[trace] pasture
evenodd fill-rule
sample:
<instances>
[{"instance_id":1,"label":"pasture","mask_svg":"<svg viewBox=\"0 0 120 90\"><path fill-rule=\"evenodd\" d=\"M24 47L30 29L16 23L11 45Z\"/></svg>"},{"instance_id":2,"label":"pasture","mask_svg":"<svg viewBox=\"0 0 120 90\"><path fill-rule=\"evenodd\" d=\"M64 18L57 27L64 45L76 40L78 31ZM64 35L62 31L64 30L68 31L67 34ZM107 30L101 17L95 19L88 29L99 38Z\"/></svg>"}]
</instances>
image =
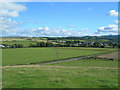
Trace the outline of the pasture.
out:
<instances>
[{"instance_id":1,"label":"pasture","mask_svg":"<svg viewBox=\"0 0 120 90\"><path fill-rule=\"evenodd\" d=\"M24 40L26 41L3 41L2 44L12 45L15 44L21 44L25 47L29 47L30 45L31 44L36 45L36 42L35 41L31 41L27 40L28 41Z\"/></svg>"},{"instance_id":2,"label":"pasture","mask_svg":"<svg viewBox=\"0 0 120 90\"><path fill-rule=\"evenodd\" d=\"M98 48L92 48L72 47L62 47L56 48L50 47L52 48L23 48L7 49L3 49L2 52L2 65L3 63L2 72L2 84L3 88L118 88L118 60L112 61L105 59L92 59L94 58L72 61L64 62L55 64L47 65L39 65L39 63L47 61L59 60L72 58L90 55L94 55L100 53L106 53L114 51L118 49ZM56 51L58 54L58 59L56 53Z\"/></svg>"},{"instance_id":3,"label":"pasture","mask_svg":"<svg viewBox=\"0 0 120 90\"><path fill-rule=\"evenodd\" d=\"M8 49L3 49L2 52L2 63L3 67L5 65L11 65L24 64L37 63L46 62L44 61L59 60L73 58L82 56L93 55L95 54L108 52L116 49L108 49L104 48L106 49L94 48L77 48L79 47L75 48L77 47L72 48L74 47L67 48L63 47L65 48L24 48ZM56 53L57 51L58 55Z\"/></svg>"},{"instance_id":4,"label":"pasture","mask_svg":"<svg viewBox=\"0 0 120 90\"><path fill-rule=\"evenodd\" d=\"M118 70L117 65L118 65L117 61L113 61L97 59L87 59L85 60L81 60L66 62L58 64L50 65L30 65L23 66L21 65L17 66L13 66L5 67L4 65L3 72L3 84L2 82L3 88L118 88Z\"/></svg>"}]
</instances>

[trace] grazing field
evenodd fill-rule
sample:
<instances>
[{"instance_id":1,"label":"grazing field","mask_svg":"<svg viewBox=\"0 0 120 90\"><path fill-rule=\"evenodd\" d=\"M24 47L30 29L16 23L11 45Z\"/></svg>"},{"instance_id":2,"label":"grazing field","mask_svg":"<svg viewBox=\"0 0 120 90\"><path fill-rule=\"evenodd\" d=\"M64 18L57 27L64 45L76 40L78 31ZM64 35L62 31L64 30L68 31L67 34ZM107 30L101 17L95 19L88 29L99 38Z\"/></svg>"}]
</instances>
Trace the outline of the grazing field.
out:
<instances>
[{"instance_id":1,"label":"grazing field","mask_svg":"<svg viewBox=\"0 0 120 90\"><path fill-rule=\"evenodd\" d=\"M23 41L27 39L23 38L7 38L3 37L2 36L1 41L12 41L14 40L19 41Z\"/></svg>"},{"instance_id":2,"label":"grazing field","mask_svg":"<svg viewBox=\"0 0 120 90\"><path fill-rule=\"evenodd\" d=\"M86 60L71 61L58 64L50 65L28 65L24 66L20 65L15 67L16 66L10 66L8 67L4 66L3 69L3 75L2 82L3 88L117 88L118 86L118 63L117 61L113 61L98 59L84 59Z\"/></svg>"},{"instance_id":3,"label":"grazing field","mask_svg":"<svg viewBox=\"0 0 120 90\"><path fill-rule=\"evenodd\" d=\"M113 61L105 59L87 59L72 61L64 62L55 64L47 65L39 65L40 61L41 62L56 60L60 59L59 60L77 57L90 55L94 55L100 53L106 53L111 52L118 49L97 48L90 48L72 47L68 47L70 48L65 47L63 47L58 48L25 48L7 49L3 49L2 52L2 65L3 63L2 72L2 84L3 88L117 88L118 86L118 62L117 60ZM58 54L58 59L56 53L56 51ZM31 64L32 63L37 63L35 64L29 65ZM28 64L28 65L24 65L24 64ZM11 65L13 66L8 66Z\"/></svg>"},{"instance_id":4,"label":"grazing field","mask_svg":"<svg viewBox=\"0 0 120 90\"><path fill-rule=\"evenodd\" d=\"M3 41L2 44L12 45L15 44L21 44L25 46L23 47L29 47L30 45L31 44L36 45L36 42L34 41Z\"/></svg>"},{"instance_id":5,"label":"grazing field","mask_svg":"<svg viewBox=\"0 0 120 90\"><path fill-rule=\"evenodd\" d=\"M75 48L77 47L73 48L74 47L70 48L65 48L66 47L62 48L56 48L58 49L54 48L25 48L9 49L3 49L2 52L2 64L5 65L10 65L23 64L38 63L46 61L57 60L58 60L59 57L59 60L64 59L72 58L82 56L92 55L100 53L108 52L116 49L108 49L104 48L106 49L94 48ZM56 51L57 49L58 57L57 59Z\"/></svg>"}]
</instances>

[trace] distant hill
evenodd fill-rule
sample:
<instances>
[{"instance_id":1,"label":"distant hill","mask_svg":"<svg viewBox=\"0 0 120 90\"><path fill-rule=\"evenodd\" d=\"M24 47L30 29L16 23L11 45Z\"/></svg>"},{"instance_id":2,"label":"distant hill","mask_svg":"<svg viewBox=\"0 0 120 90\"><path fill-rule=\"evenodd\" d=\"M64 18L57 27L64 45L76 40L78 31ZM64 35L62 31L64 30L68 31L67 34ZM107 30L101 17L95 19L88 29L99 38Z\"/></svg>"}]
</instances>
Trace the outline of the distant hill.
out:
<instances>
[{"instance_id":1,"label":"distant hill","mask_svg":"<svg viewBox=\"0 0 120 90\"><path fill-rule=\"evenodd\" d=\"M82 37L83 39L94 40L105 40L118 41L118 38L120 35L109 35L107 36L88 36Z\"/></svg>"},{"instance_id":2,"label":"distant hill","mask_svg":"<svg viewBox=\"0 0 120 90\"><path fill-rule=\"evenodd\" d=\"M107 40L114 41L118 41L118 38L120 35L109 35L105 36L91 36L77 37L47 37L49 41L50 40L94 40L92 41L101 40Z\"/></svg>"}]
</instances>

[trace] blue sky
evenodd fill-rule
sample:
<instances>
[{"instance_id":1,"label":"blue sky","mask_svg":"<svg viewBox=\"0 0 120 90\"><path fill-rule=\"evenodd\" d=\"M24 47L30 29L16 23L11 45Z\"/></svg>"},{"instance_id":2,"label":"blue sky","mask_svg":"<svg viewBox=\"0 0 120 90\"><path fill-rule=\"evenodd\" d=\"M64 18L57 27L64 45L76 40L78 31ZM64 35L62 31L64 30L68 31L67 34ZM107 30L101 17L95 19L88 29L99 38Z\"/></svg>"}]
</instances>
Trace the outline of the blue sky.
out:
<instances>
[{"instance_id":1,"label":"blue sky","mask_svg":"<svg viewBox=\"0 0 120 90\"><path fill-rule=\"evenodd\" d=\"M1 22L3 27L2 29L3 31L2 35L5 36L57 36L84 36L88 35L91 36L110 35L114 35L118 34L118 24L118 3L116 2L27 2L23 3L9 3L7 4L8 8L5 7L6 3L1 5L3 5L3 7L1 8L3 11L3 15L0 16L3 22ZM4 14L4 11L7 10L7 14L10 14L8 15ZM12 8L10 7L16 7L16 10Z\"/></svg>"}]
</instances>

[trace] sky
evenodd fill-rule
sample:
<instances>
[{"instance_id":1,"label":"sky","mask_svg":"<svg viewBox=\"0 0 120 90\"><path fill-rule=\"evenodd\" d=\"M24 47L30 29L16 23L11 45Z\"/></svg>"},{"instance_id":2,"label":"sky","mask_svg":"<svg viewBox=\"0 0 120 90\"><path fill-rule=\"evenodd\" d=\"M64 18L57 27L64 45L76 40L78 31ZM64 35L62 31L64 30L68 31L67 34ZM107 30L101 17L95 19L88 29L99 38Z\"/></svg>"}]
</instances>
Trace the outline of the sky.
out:
<instances>
[{"instance_id":1,"label":"sky","mask_svg":"<svg viewBox=\"0 0 120 90\"><path fill-rule=\"evenodd\" d=\"M118 17L118 3L116 2L15 2L1 2L0 11L1 9L0 20L0 31L1 29L2 33L0 33L1 36L20 36L39 37L58 37L77 36L79 37L84 36L92 36L111 35L117 35L118 33L118 22L119 24Z\"/></svg>"}]
</instances>

